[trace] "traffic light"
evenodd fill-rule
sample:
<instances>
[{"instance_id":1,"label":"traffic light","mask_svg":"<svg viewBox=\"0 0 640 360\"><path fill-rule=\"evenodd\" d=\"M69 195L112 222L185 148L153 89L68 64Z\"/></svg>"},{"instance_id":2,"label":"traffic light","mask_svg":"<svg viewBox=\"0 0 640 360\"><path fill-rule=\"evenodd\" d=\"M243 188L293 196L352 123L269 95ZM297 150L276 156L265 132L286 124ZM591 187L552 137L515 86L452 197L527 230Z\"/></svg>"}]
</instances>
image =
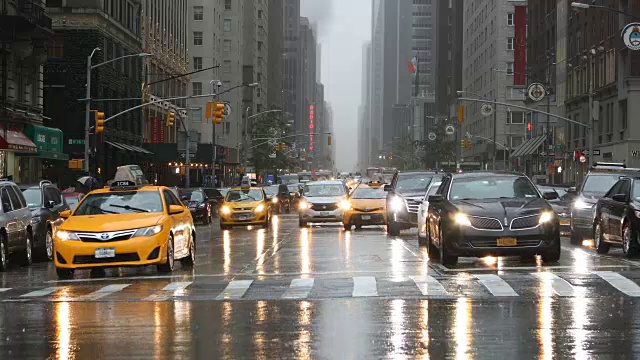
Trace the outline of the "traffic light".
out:
<instances>
[{"instance_id":1,"label":"traffic light","mask_svg":"<svg viewBox=\"0 0 640 360\"><path fill-rule=\"evenodd\" d=\"M96 112L95 115L95 129L94 133L96 134L104 132L105 116L103 112Z\"/></svg>"},{"instance_id":2,"label":"traffic light","mask_svg":"<svg viewBox=\"0 0 640 360\"><path fill-rule=\"evenodd\" d=\"M533 123L529 122L527 124L527 138L531 138L532 136L532 124Z\"/></svg>"},{"instance_id":3,"label":"traffic light","mask_svg":"<svg viewBox=\"0 0 640 360\"><path fill-rule=\"evenodd\" d=\"M332 142L331 134L330 136L329 134L327 142L328 146L331 146Z\"/></svg>"},{"instance_id":4,"label":"traffic light","mask_svg":"<svg viewBox=\"0 0 640 360\"><path fill-rule=\"evenodd\" d=\"M212 111L213 106L213 102L207 102L206 107L206 111L205 118L207 119L211 119L213 110Z\"/></svg>"},{"instance_id":5,"label":"traffic light","mask_svg":"<svg viewBox=\"0 0 640 360\"><path fill-rule=\"evenodd\" d=\"M464 121L464 107L463 105L459 105L457 109L458 121L458 123L463 123Z\"/></svg>"},{"instance_id":6,"label":"traffic light","mask_svg":"<svg viewBox=\"0 0 640 360\"><path fill-rule=\"evenodd\" d=\"M286 151L287 147L287 144L283 143L281 143L281 149L282 151Z\"/></svg>"},{"instance_id":7,"label":"traffic light","mask_svg":"<svg viewBox=\"0 0 640 360\"><path fill-rule=\"evenodd\" d=\"M222 103L218 102L214 102L213 105L213 123L218 124L222 123L223 119L225 115L225 105Z\"/></svg>"},{"instance_id":8,"label":"traffic light","mask_svg":"<svg viewBox=\"0 0 640 360\"><path fill-rule=\"evenodd\" d=\"M466 148L466 139L462 139L461 142L461 148L464 149Z\"/></svg>"},{"instance_id":9,"label":"traffic light","mask_svg":"<svg viewBox=\"0 0 640 360\"><path fill-rule=\"evenodd\" d=\"M275 150L276 152L280 150L280 143L276 143L275 146Z\"/></svg>"},{"instance_id":10,"label":"traffic light","mask_svg":"<svg viewBox=\"0 0 640 360\"><path fill-rule=\"evenodd\" d=\"M471 140L469 139L467 139L466 142L466 149L471 149L473 144Z\"/></svg>"},{"instance_id":11,"label":"traffic light","mask_svg":"<svg viewBox=\"0 0 640 360\"><path fill-rule=\"evenodd\" d=\"M174 125L175 117L175 116L174 112L168 112L167 115L166 126L169 127Z\"/></svg>"}]
</instances>

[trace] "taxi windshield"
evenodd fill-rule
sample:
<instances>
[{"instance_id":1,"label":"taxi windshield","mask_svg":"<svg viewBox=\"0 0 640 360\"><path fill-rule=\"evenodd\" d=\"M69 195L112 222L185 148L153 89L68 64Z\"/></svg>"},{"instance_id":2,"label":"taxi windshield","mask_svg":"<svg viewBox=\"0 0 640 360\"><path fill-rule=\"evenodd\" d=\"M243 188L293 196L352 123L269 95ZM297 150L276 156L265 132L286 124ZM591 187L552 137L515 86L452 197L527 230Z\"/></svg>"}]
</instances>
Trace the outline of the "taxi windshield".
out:
<instances>
[{"instance_id":1,"label":"taxi windshield","mask_svg":"<svg viewBox=\"0 0 640 360\"><path fill-rule=\"evenodd\" d=\"M261 190L253 189L248 190L231 190L227 193L226 198L226 202L235 202L254 201L258 201L263 200L263 194Z\"/></svg>"},{"instance_id":2,"label":"taxi windshield","mask_svg":"<svg viewBox=\"0 0 640 360\"><path fill-rule=\"evenodd\" d=\"M90 215L113 214L144 213L157 213L163 211L162 201L158 192L154 191L134 191L130 192L116 192L89 194L77 208L73 215L76 216Z\"/></svg>"},{"instance_id":3,"label":"taxi windshield","mask_svg":"<svg viewBox=\"0 0 640 360\"><path fill-rule=\"evenodd\" d=\"M355 199L382 199L386 198L386 193L382 187L378 188L358 187L354 192L352 198Z\"/></svg>"}]
</instances>

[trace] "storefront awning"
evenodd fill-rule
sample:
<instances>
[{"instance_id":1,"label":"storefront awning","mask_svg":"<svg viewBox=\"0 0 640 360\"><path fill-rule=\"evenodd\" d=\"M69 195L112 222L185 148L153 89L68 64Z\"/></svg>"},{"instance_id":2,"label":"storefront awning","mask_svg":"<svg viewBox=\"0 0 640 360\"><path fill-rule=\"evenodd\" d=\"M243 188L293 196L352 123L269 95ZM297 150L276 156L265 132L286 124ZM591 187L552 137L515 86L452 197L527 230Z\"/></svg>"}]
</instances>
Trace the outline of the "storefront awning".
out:
<instances>
[{"instance_id":1,"label":"storefront awning","mask_svg":"<svg viewBox=\"0 0 640 360\"><path fill-rule=\"evenodd\" d=\"M536 152L544 142L546 139L546 135L542 135L534 138L529 139L521 145L511 154L510 158L512 158L530 155Z\"/></svg>"},{"instance_id":2,"label":"storefront awning","mask_svg":"<svg viewBox=\"0 0 640 360\"><path fill-rule=\"evenodd\" d=\"M145 154L153 154L153 153L145 149L133 145L110 141L105 141L107 144L117 149L127 151L131 151L140 153Z\"/></svg>"},{"instance_id":3,"label":"storefront awning","mask_svg":"<svg viewBox=\"0 0 640 360\"><path fill-rule=\"evenodd\" d=\"M0 125L0 150L6 150L24 153L38 153L38 147L20 130L16 128L8 128L5 130L4 126Z\"/></svg>"},{"instance_id":4,"label":"storefront awning","mask_svg":"<svg viewBox=\"0 0 640 360\"><path fill-rule=\"evenodd\" d=\"M69 156L63 153L63 130L37 125L30 124L25 127L25 134L37 147L37 153L19 154L22 156L36 156L41 158L57 160L68 160Z\"/></svg>"}]
</instances>

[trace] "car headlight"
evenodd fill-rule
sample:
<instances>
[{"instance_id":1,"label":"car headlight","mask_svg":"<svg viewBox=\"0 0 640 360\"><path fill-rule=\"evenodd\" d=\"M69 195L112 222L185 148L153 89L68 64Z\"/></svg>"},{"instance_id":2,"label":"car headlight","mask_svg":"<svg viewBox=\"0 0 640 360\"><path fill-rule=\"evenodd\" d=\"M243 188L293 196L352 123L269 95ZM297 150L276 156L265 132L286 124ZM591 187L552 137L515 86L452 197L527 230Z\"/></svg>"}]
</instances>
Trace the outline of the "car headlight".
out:
<instances>
[{"instance_id":1,"label":"car headlight","mask_svg":"<svg viewBox=\"0 0 640 360\"><path fill-rule=\"evenodd\" d=\"M392 210L393 211L397 212L405 210L405 204L403 199L399 197L395 196L397 197L393 197L390 202L390 207Z\"/></svg>"},{"instance_id":2,"label":"car headlight","mask_svg":"<svg viewBox=\"0 0 640 360\"><path fill-rule=\"evenodd\" d=\"M274 196L271 201L271 202L275 204L278 203L279 200L277 196Z\"/></svg>"},{"instance_id":3,"label":"car headlight","mask_svg":"<svg viewBox=\"0 0 640 360\"><path fill-rule=\"evenodd\" d=\"M260 213L264 211L265 209L265 208L264 204L261 204L257 206L254 210L255 213Z\"/></svg>"},{"instance_id":4,"label":"car headlight","mask_svg":"<svg viewBox=\"0 0 640 360\"><path fill-rule=\"evenodd\" d=\"M232 212L231 211L230 207L229 207L225 205L220 208L220 213L224 215L228 215Z\"/></svg>"},{"instance_id":5,"label":"car headlight","mask_svg":"<svg viewBox=\"0 0 640 360\"><path fill-rule=\"evenodd\" d=\"M573 206L577 209L590 209L595 205L591 204L590 204L581 199L577 199L573 204Z\"/></svg>"},{"instance_id":6,"label":"car headlight","mask_svg":"<svg viewBox=\"0 0 640 360\"><path fill-rule=\"evenodd\" d=\"M352 205L350 201L346 200L342 200L339 205L343 210L350 210L352 207Z\"/></svg>"},{"instance_id":7,"label":"car headlight","mask_svg":"<svg viewBox=\"0 0 640 360\"><path fill-rule=\"evenodd\" d=\"M555 213L551 211L545 211L540 214L539 220L539 224L543 224L552 221L555 215Z\"/></svg>"},{"instance_id":8,"label":"car headlight","mask_svg":"<svg viewBox=\"0 0 640 360\"><path fill-rule=\"evenodd\" d=\"M40 222L41 220L41 216L33 216L31 220L32 225L33 224L36 224Z\"/></svg>"},{"instance_id":9,"label":"car headlight","mask_svg":"<svg viewBox=\"0 0 640 360\"><path fill-rule=\"evenodd\" d=\"M464 226L471 226L471 223L467 215L462 213L457 213L454 218L456 224Z\"/></svg>"},{"instance_id":10,"label":"car headlight","mask_svg":"<svg viewBox=\"0 0 640 360\"><path fill-rule=\"evenodd\" d=\"M299 209L302 210L310 209L311 208L311 204L308 202L303 200L299 202Z\"/></svg>"},{"instance_id":11,"label":"car headlight","mask_svg":"<svg viewBox=\"0 0 640 360\"><path fill-rule=\"evenodd\" d=\"M138 229L134 234L132 237L146 237L155 235L161 232L163 228L162 225L158 225L154 226L148 227Z\"/></svg>"},{"instance_id":12,"label":"car headlight","mask_svg":"<svg viewBox=\"0 0 640 360\"><path fill-rule=\"evenodd\" d=\"M75 232L66 231L62 230L60 230L56 232L56 236L59 240L63 241L76 240L80 240Z\"/></svg>"}]
</instances>

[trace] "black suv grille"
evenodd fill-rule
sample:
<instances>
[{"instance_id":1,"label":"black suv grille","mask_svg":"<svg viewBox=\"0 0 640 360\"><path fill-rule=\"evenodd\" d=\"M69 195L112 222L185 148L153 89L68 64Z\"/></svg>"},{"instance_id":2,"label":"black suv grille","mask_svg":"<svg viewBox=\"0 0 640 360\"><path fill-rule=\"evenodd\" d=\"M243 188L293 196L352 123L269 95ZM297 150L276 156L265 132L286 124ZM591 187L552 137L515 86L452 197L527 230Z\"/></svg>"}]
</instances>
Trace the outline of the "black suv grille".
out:
<instances>
[{"instance_id":1,"label":"black suv grille","mask_svg":"<svg viewBox=\"0 0 640 360\"><path fill-rule=\"evenodd\" d=\"M473 227L478 228L476 229L495 230L502 230L502 226L499 220L491 218L470 217L470 221Z\"/></svg>"},{"instance_id":2,"label":"black suv grille","mask_svg":"<svg viewBox=\"0 0 640 360\"><path fill-rule=\"evenodd\" d=\"M537 226L538 224L538 216L528 216L530 217L517 218L512 221L511 225L511 229L519 229L532 228Z\"/></svg>"}]
</instances>

